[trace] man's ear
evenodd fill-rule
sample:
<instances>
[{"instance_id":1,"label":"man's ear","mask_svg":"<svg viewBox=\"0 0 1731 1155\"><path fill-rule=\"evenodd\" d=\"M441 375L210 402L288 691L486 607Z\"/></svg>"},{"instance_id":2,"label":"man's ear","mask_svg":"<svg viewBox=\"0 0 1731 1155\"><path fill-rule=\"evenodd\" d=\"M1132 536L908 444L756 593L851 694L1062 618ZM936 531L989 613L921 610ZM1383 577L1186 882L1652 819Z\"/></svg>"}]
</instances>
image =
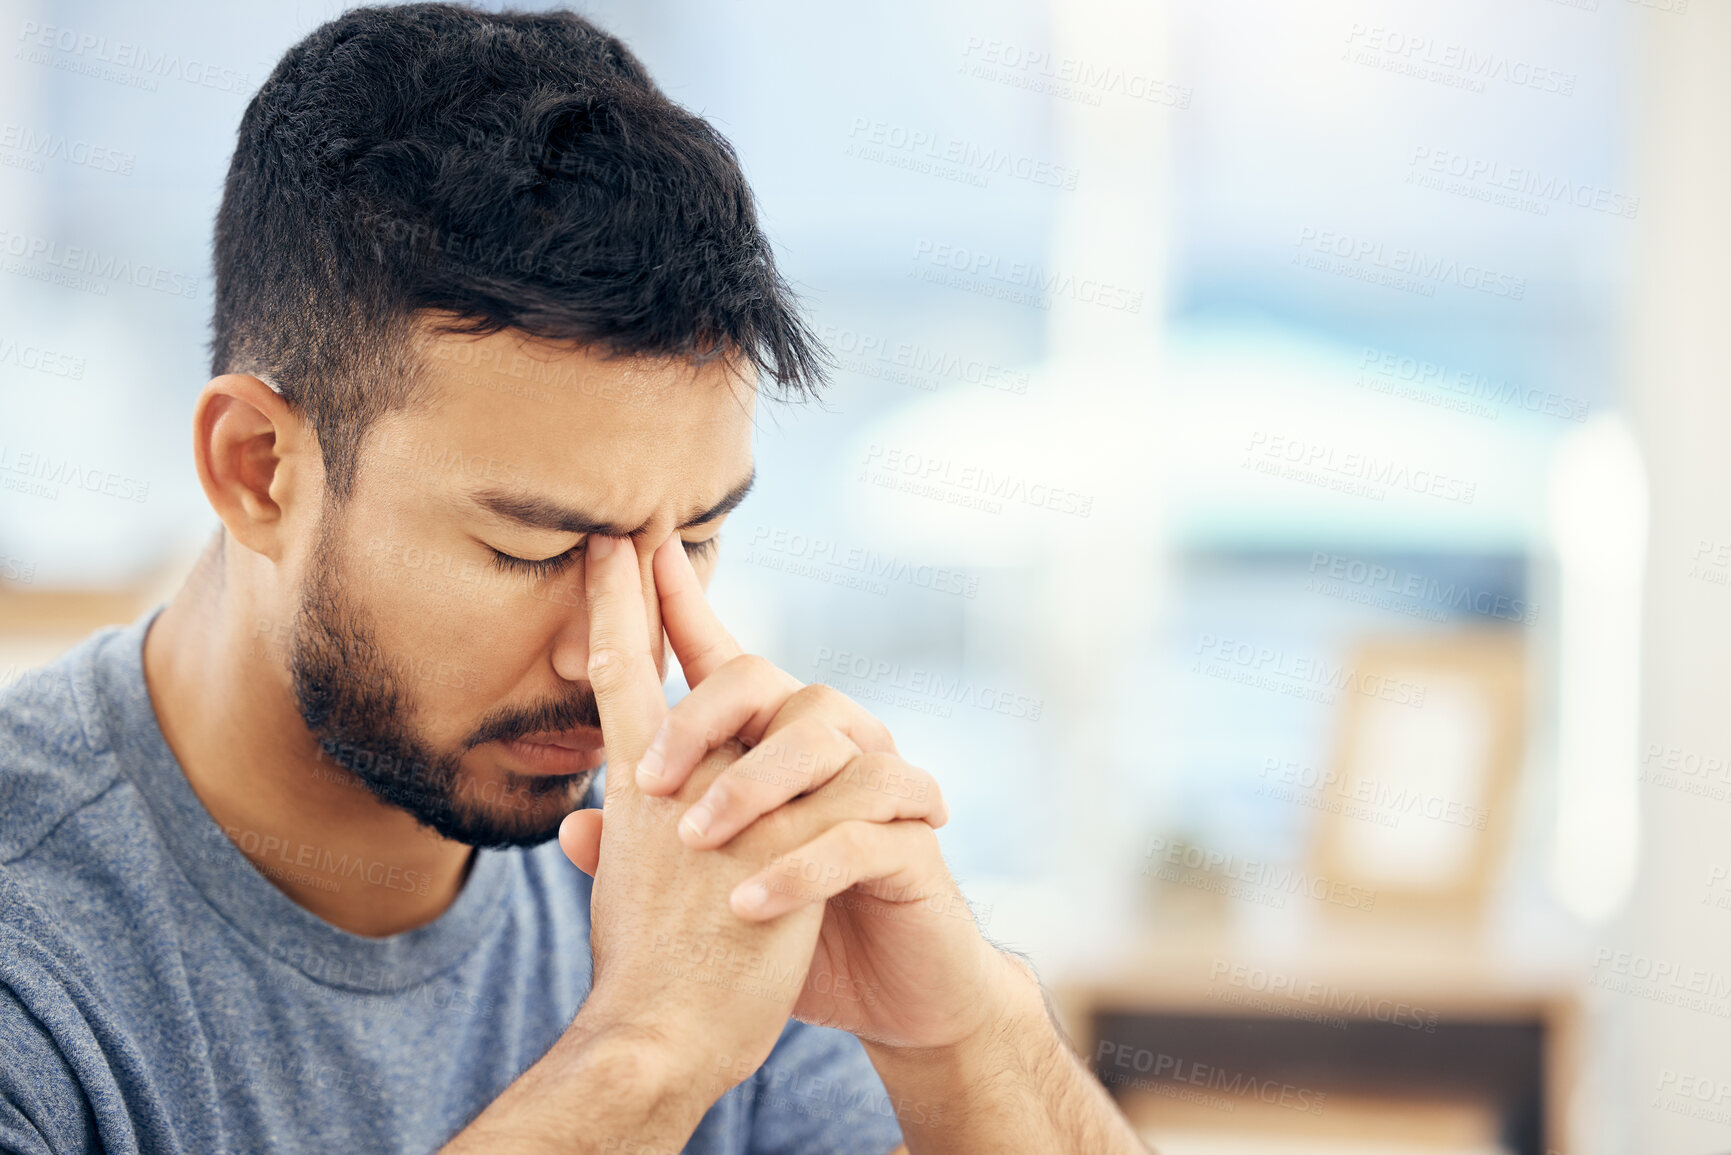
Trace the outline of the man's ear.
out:
<instances>
[{"instance_id":1,"label":"man's ear","mask_svg":"<svg viewBox=\"0 0 1731 1155\"><path fill-rule=\"evenodd\" d=\"M228 373L209 380L196 403L194 418L194 457L200 481L209 502L231 535L250 550L280 562L287 544L287 518L297 500L304 503L322 483L322 465L315 435L283 398L255 376Z\"/></svg>"}]
</instances>

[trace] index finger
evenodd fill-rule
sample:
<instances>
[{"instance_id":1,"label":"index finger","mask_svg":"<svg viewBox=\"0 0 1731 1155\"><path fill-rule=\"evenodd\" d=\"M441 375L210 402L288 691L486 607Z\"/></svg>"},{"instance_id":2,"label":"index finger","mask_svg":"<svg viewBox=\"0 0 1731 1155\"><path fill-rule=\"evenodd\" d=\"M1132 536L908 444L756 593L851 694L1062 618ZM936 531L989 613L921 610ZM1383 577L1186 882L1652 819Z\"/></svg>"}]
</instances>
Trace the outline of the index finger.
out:
<instances>
[{"instance_id":1,"label":"index finger","mask_svg":"<svg viewBox=\"0 0 1731 1155\"><path fill-rule=\"evenodd\" d=\"M607 760L606 801L634 782L636 766L667 710L662 683L654 661L636 551L630 540L591 535L586 544L585 583L590 622L587 673L598 704Z\"/></svg>"},{"instance_id":2,"label":"index finger","mask_svg":"<svg viewBox=\"0 0 1731 1155\"><path fill-rule=\"evenodd\" d=\"M690 560L675 533L651 558L664 628L689 686L694 688L720 666L743 653L743 649L722 624L710 604Z\"/></svg>"}]
</instances>

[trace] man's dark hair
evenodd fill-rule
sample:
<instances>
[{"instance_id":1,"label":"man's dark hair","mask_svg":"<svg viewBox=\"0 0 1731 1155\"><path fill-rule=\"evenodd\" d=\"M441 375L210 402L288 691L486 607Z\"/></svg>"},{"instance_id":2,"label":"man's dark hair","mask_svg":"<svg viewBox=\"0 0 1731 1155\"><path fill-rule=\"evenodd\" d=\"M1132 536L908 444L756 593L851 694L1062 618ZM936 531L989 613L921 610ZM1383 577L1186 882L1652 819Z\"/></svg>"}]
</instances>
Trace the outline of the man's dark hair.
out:
<instances>
[{"instance_id":1,"label":"man's dark hair","mask_svg":"<svg viewBox=\"0 0 1731 1155\"><path fill-rule=\"evenodd\" d=\"M432 333L490 334L509 328L614 354L737 360L802 396L824 384L824 354L777 269L734 150L709 124L667 99L625 45L572 12L486 12L457 3L356 8L323 25L289 50L244 111L216 222L212 373L256 373L273 379L319 435L331 495L340 502L351 492L359 441L373 420L415 399L417 311Z\"/></svg>"}]
</instances>

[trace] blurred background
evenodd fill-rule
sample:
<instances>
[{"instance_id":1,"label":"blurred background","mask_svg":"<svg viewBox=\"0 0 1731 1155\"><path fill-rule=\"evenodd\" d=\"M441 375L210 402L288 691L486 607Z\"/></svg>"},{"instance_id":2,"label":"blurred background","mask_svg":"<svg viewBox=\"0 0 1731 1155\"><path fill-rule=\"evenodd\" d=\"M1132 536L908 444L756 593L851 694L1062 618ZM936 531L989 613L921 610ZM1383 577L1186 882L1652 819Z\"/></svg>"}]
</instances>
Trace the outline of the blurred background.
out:
<instances>
[{"instance_id":1,"label":"blurred background","mask_svg":"<svg viewBox=\"0 0 1731 1155\"><path fill-rule=\"evenodd\" d=\"M956 816L940 837L986 934L1036 961L1081 1052L1162 1152L1721 1152L1731 1150L1731 406L1731 6L1716 0L1158 0L846 5L639 0L575 6L632 45L671 96L711 119L737 147L783 261L838 364L822 404L763 408L757 493L729 521L712 597L738 636L802 679L832 683L879 713L910 760L937 773ZM282 53L339 5L7 1L0 41L0 682L18 679L104 622L129 621L170 594L215 526L188 457L191 406L207 375L211 225L241 110Z\"/></svg>"}]
</instances>

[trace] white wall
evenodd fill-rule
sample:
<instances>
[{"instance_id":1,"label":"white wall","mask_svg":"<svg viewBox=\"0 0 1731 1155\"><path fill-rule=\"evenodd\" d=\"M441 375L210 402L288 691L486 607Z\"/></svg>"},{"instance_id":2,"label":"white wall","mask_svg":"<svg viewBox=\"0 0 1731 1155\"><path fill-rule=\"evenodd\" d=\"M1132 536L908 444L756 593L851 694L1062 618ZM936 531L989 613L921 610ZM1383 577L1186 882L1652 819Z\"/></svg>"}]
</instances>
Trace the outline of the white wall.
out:
<instances>
[{"instance_id":1,"label":"white wall","mask_svg":"<svg viewBox=\"0 0 1731 1155\"><path fill-rule=\"evenodd\" d=\"M1667 747L1705 759L1731 755L1731 585L1714 584L1728 569L1695 557L1700 542L1731 543L1731 5L1694 0L1683 13L1655 12L1647 24L1639 129L1643 235L1630 288L1625 376L1628 401L1648 462L1653 507L1647 579L1643 751ZM1653 783L1643 785L1643 869L1615 949L1630 951L1630 971L1669 964L1683 977L1654 984L1672 997L1706 999L1708 1010L1668 1005L1650 993L1599 992L1615 1025L1607 1042L1625 1037L1602 1089L1627 1103L1628 1117L1617 1138L1601 1133L1607 1151L1702 1153L1731 1151L1731 952L1731 912L1704 901L1712 894L1731 896L1723 881L1710 888L1715 866L1731 867L1731 774L1685 773L1680 766L1675 781L1711 785L1724 801ZM1625 980L1614 957L1592 969ZM1648 773L1662 769L1664 754L1643 764Z\"/></svg>"}]
</instances>

